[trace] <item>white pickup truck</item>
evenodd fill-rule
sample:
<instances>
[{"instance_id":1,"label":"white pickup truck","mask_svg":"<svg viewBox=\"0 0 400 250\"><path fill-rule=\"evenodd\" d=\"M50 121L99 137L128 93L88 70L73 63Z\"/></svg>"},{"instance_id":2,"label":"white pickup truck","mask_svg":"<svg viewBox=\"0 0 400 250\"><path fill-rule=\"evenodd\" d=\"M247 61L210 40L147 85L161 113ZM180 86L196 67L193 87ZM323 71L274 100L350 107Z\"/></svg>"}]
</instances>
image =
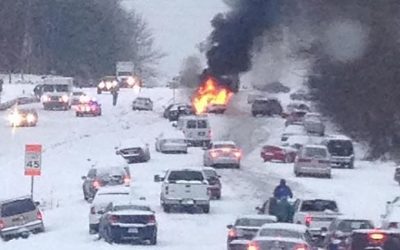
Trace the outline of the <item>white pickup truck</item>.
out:
<instances>
[{"instance_id":1,"label":"white pickup truck","mask_svg":"<svg viewBox=\"0 0 400 250\"><path fill-rule=\"evenodd\" d=\"M323 232L326 231L330 224L336 217L340 215L338 207L336 202L332 200L320 199L305 199L303 200L297 199L294 205L294 214L293 221L294 223L306 225L309 229L310 234L314 237L319 237L323 236Z\"/></svg>"},{"instance_id":2,"label":"white pickup truck","mask_svg":"<svg viewBox=\"0 0 400 250\"><path fill-rule=\"evenodd\" d=\"M188 208L201 208L204 213L209 213L210 207L210 197L208 187L209 186L205 176L201 169L175 169L166 171L165 177L161 177L157 175L153 177L156 182L162 182L160 201L164 211L168 213L173 207Z\"/></svg>"}]
</instances>

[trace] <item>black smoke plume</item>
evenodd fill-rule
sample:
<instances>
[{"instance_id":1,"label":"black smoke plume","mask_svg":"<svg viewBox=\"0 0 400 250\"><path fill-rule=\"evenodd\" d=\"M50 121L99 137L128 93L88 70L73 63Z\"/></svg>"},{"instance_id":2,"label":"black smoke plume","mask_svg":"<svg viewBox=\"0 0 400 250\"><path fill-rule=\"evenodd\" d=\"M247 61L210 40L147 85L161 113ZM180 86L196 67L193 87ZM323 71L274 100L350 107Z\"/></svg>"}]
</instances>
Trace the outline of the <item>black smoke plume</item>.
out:
<instances>
[{"instance_id":1,"label":"black smoke plume","mask_svg":"<svg viewBox=\"0 0 400 250\"><path fill-rule=\"evenodd\" d=\"M282 0L226 0L225 2L232 8L228 13L216 15L212 21L213 31L210 36L210 49L206 52L209 67L208 72L214 75L220 76L225 75L238 75L239 73L248 71L251 67L251 53L254 41L258 37L262 35L265 30L272 26L278 21L279 13L279 2Z\"/></svg>"}]
</instances>

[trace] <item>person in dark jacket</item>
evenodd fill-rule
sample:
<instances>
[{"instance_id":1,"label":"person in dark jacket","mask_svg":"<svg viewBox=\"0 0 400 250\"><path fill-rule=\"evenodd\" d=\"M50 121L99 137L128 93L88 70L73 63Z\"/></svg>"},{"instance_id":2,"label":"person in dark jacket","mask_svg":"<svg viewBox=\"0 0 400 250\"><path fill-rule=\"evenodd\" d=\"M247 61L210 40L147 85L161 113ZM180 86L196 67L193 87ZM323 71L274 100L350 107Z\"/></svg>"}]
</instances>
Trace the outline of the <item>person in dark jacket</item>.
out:
<instances>
[{"instance_id":1,"label":"person in dark jacket","mask_svg":"<svg viewBox=\"0 0 400 250\"><path fill-rule=\"evenodd\" d=\"M280 183L275 189L273 194L276 199L280 200L284 198L293 198L293 195L291 189L286 185L286 181L283 179L281 179Z\"/></svg>"},{"instance_id":2,"label":"person in dark jacket","mask_svg":"<svg viewBox=\"0 0 400 250\"><path fill-rule=\"evenodd\" d=\"M118 93L119 89L118 86L116 86L112 88L111 91L112 96L113 100L113 106L116 106L118 97Z\"/></svg>"}]
</instances>

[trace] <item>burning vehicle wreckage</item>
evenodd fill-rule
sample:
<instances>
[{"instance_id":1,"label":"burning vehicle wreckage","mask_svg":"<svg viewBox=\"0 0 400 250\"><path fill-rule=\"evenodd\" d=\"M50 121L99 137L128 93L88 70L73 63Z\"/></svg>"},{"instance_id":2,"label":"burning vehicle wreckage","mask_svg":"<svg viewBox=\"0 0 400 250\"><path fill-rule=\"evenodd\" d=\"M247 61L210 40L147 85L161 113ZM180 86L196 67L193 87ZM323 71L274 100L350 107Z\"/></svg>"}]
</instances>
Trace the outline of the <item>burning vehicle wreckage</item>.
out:
<instances>
[{"instance_id":1,"label":"burning vehicle wreckage","mask_svg":"<svg viewBox=\"0 0 400 250\"><path fill-rule=\"evenodd\" d=\"M235 92L238 92L239 84L239 76L214 76L203 71L201 78L201 83L194 94L192 98L192 104L197 114L212 113L219 114L223 114L226 110L229 103Z\"/></svg>"}]
</instances>

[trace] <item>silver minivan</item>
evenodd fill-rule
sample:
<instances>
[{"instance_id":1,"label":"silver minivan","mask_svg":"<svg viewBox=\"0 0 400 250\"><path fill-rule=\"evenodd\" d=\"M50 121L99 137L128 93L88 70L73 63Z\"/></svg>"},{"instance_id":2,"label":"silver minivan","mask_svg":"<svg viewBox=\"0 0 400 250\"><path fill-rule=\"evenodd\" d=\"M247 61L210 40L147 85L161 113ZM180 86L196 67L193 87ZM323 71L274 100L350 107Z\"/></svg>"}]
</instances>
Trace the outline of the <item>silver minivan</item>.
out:
<instances>
[{"instance_id":1,"label":"silver minivan","mask_svg":"<svg viewBox=\"0 0 400 250\"><path fill-rule=\"evenodd\" d=\"M296 158L294 165L294 172L297 177L304 175L317 176L325 177L327 178L331 178L331 173L330 156L327 147L322 145L304 145L300 150Z\"/></svg>"}]
</instances>

